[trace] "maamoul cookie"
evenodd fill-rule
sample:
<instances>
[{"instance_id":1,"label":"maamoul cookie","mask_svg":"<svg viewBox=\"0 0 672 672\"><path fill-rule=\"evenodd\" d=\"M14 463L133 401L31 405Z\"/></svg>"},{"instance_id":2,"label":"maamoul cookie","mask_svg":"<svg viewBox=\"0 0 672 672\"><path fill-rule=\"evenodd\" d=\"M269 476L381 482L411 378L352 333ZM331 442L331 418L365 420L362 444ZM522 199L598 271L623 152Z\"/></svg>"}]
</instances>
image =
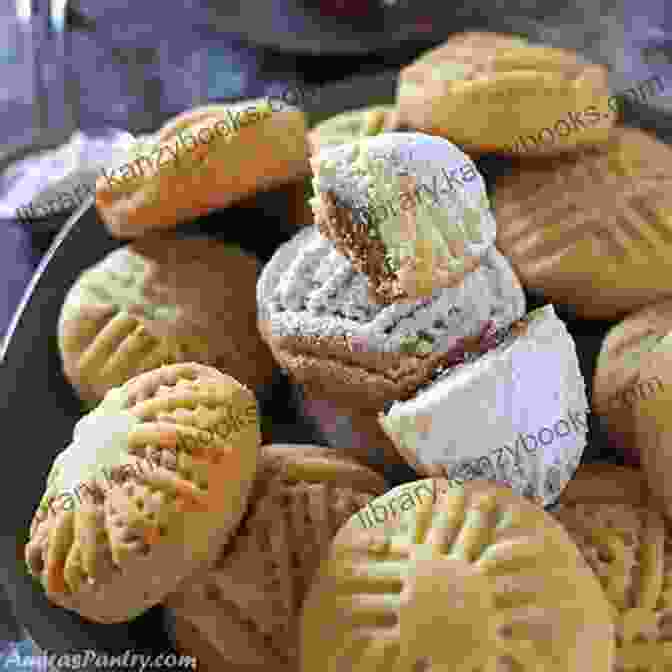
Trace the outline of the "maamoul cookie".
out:
<instances>
[{"instance_id":1,"label":"maamoul cookie","mask_svg":"<svg viewBox=\"0 0 672 672\"><path fill-rule=\"evenodd\" d=\"M494 208L498 230L496 244L511 261L524 286L542 290L547 300L570 305L579 317L590 319L614 319L672 294L667 272L672 262L672 226L670 222L672 162L672 148L639 130L622 128L615 131L605 151L586 152L575 158L519 162L510 174L497 179L494 190Z\"/></svg>"},{"instance_id":2,"label":"maamoul cookie","mask_svg":"<svg viewBox=\"0 0 672 672\"><path fill-rule=\"evenodd\" d=\"M580 470L561 498L561 504L553 514L563 524L600 581L612 607L616 648L613 672L665 672L672 669L672 538L669 527L658 509L648 497L643 476L640 471L604 464L596 464Z\"/></svg>"},{"instance_id":3,"label":"maamoul cookie","mask_svg":"<svg viewBox=\"0 0 672 672\"><path fill-rule=\"evenodd\" d=\"M647 307L630 315L610 330L604 340L598 357L593 381L592 406L594 413L603 420L611 443L625 456L629 463L636 465L640 463L645 452L650 452L653 442L654 423L639 435L635 433L635 422L636 410L640 402L663 392L666 385L672 382L662 375L666 371L665 362L671 357L672 331L672 300L666 300ZM642 365L650 359L652 375L647 377L642 374ZM664 416L664 405L658 409Z\"/></svg>"},{"instance_id":4,"label":"maamoul cookie","mask_svg":"<svg viewBox=\"0 0 672 672\"><path fill-rule=\"evenodd\" d=\"M182 363L149 371L110 391L98 407L79 421L74 430L72 443L56 457L48 478L46 491L33 520L25 555L29 572L39 580L51 601L94 622L111 623L129 621L158 603L192 573L209 565L235 530L244 514L257 465L261 437L255 395L228 375L200 364Z\"/></svg>"},{"instance_id":5,"label":"maamoul cookie","mask_svg":"<svg viewBox=\"0 0 672 672\"><path fill-rule=\"evenodd\" d=\"M616 115L609 107L608 71L605 66L587 63L573 51L530 44L522 37L477 33L453 36L445 43L423 54L400 72L396 98L399 123L424 132L448 138L468 151L534 155L560 154L582 146L600 144L606 141Z\"/></svg>"},{"instance_id":6,"label":"maamoul cookie","mask_svg":"<svg viewBox=\"0 0 672 672\"><path fill-rule=\"evenodd\" d=\"M167 599L165 604L177 619L175 626L177 640L182 636L182 623L190 623L208 647L218 651L221 661L286 672L297 670L298 620L304 596L315 572L337 530L352 515L386 490L385 481L372 471L330 449L306 445L272 445L262 447L259 471L246 515L232 543L222 549L214 567L193 578ZM192 639L191 652L200 657ZM214 672L222 668L214 666L205 669Z\"/></svg>"},{"instance_id":7,"label":"maamoul cookie","mask_svg":"<svg viewBox=\"0 0 672 672\"><path fill-rule=\"evenodd\" d=\"M382 132L394 130L396 125L395 108L390 105L380 105L352 110L338 114L323 121L310 130L308 134L308 141L311 154L317 153L325 147L349 143L362 137L375 135Z\"/></svg>"},{"instance_id":8,"label":"maamoul cookie","mask_svg":"<svg viewBox=\"0 0 672 672\"><path fill-rule=\"evenodd\" d=\"M469 157L447 140L418 133L396 133L392 132L325 149L310 158L315 196L312 200L316 223L321 233L332 241L339 252L348 258L356 269L369 277L373 299L386 304L399 299L429 298L437 289L460 286L467 275L478 269L481 257L494 243L496 228L482 177Z\"/></svg>"},{"instance_id":9,"label":"maamoul cookie","mask_svg":"<svg viewBox=\"0 0 672 672\"><path fill-rule=\"evenodd\" d=\"M208 105L195 108L179 115L164 125L152 140L136 144L125 164L112 171L105 172L96 182L96 206L102 219L112 234L121 238L132 238L142 235L149 230L170 228L218 208L224 208L254 193L291 182L309 173L307 161L306 120L303 111L286 106L274 109L268 99L255 99L228 105Z\"/></svg>"},{"instance_id":10,"label":"maamoul cookie","mask_svg":"<svg viewBox=\"0 0 672 672\"><path fill-rule=\"evenodd\" d=\"M380 424L399 452L418 473L429 476L445 476L449 481L459 483L476 478L486 478L508 484L516 493L530 498L545 506L552 504L571 479L580 462L586 444L588 401L574 343L564 324L549 305L532 312L501 335L494 347L475 358L438 370L427 384L407 400L396 401L379 416Z\"/></svg>"},{"instance_id":11,"label":"maamoul cookie","mask_svg":"<svg viewBox=\"0 0 672 672\"><path fill-rule=\"evenodd\" d=\"M120 248L81 274L67 295L59 317L58 338L64 372L83 400L95 403L111 388L120 385L133 376L164 363L195 361L221 368L245 384L257 389L270 382L274 369L272 355L261 339L257 327L255 290L259 265L257 259L238 248L206 237L180 239L169 236L148 236L135 242L134 246Z\"/></svg>"},{"instance_id":12,"label":"maamoul cookie","mask_svg":"<svg viewBox=\"0 0 672 672\"><path fill-rule=\"evenodd\" d=\"M375 500L341 527L332 544L329 557L321 564L304 604L301 622L301 672L381 671L410 672L537 671L574 672L608 672L612 669L614 642L609 606L598 581L563 528L542 509L516 496L509 489L479 480L452 489L443 478L403 484Z\"/></svg>"}]
</instances>

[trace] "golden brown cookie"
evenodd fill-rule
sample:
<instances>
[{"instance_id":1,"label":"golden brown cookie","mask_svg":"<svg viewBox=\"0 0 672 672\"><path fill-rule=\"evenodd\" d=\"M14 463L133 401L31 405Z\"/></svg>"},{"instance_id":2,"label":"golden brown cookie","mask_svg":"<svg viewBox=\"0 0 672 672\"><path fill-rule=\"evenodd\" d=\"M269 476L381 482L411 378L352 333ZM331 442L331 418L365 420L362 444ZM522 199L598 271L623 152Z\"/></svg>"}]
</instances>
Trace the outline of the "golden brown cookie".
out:
<instances>
[{"instance_id":1,"label":"golden brown cookie","mask_svg":"<svg viewBox=\"0 0 672 672\"><path fill-rule=\"evenodd\" d=\"M396 130L396 114L394 106L388 105L381 105L355 109L338 114L323 121L310 130L307 136L311 154L315 154L325 147L352 142L362 137L374 135L382 132Z\"/></svg>"},{"instance_id":2,"label":"golden brown cookie","mask_svg":"<svg viewBox=\"0 0 672 672\"><path fill-rule=\"evenodd\" d=\"M297 669L298 620L303 598L315 571L339 527L353 514L386 489L385 481L372 471L330 449L304 445L272 445L263 447L259 473L250 500L248 513L231 545L223 549L214 568L187 582L181 591L169 597L166 604L176 616L193 624L224 660L241 665L263 665L267 669L289 671Z\"/></svg>"},{"instance_id":3,"label":"golden brown cookie","mask_svg":"<svg viewBox=\"0 0 672 672\"><path fill-rule=\"evenodd\" d=\"M262 341L256 326L256 304L255 289L259 264L256 258L236 247L205 237L181 239L165 236L147 236L135 242L134 246L118 249L81 274L67 295L59 318L58 339L65 374L84 401L96 403L111 388L120 385L133 376L164 363L196 361L217 367L256 389L268 384L273 376L274 366L270 351Z\"/></svg>"},{"instance_id":4,"label":"golden brown cookie","mask_svg":"<svg viewBox=\"0 0 672 672\"><path fill-rule=\"evenodd\" d=\"M255 396L231 377L201 364L183 363L152 370L109 392L101 404L75 426L72 443L57 456L48 478L46 492L32 522L25 557L29 572L40 580L49 600L90 620L106 623L128 621L160 602L191 574L209 565L237 527L245 511L258 461L260 433Z\"/></svg>"},{"instance_id":5,"label":"golden brown cookie","mask_svg":"<svg viewBox=\"0 0 672 672\"><path fill-rule=\"evenodd\" d=\"M644 452L650 452L646 447L653 444L653 423L648 429L642 425L643 432L636 434L635 429L636 410L640 402L662 393L667 385L672 384L672 379L663 376L666 361L672 356L672 350L666 347L665 337L672 332L672 300L667 300L647 307L631 315L610 330L604 340L597 361L593 383L592 405L594 413L604 420L610 440L633 465L639 464ZM642 374L642 365L650 359L651 375ZM658 410L665 414L664 406Z\"/></svg>"},{"instance_id":6,"label":"golden brown cookie","mask_svg":"<svg viewBox=\"0 0 672 672\"><path fill-rule=\"evenodd\" d=\"M522 38L497 34L468 33L451 37L447 42L423 54L400 72L397 90L398 123L428 133L448 138L468 151L534 155L562 154L582 146L600 144L606 141L617 114L609 106L608 72L605 66L586 63L573 51L530 44Z\"/></svg>"},{"instance_id":7,"label":"golden brown cookie","mask_svg":"<svg viewBox=\"0 0 672 672\"><path fill-rule=\"evenodd\" d=\"M275 109L267 98L244 101L230 105L208 105L188 110L166 123L154 138L136 143L127 162L111 171L107 171L96 181L96 206L102 219L112 234L121 238L132 238L145 234L148 230L170 228L218 208L223 208L257 192L288 183L309 172L307 161L306 120L302 111L285 106Z\"/></svg>"},{"instance_id":8,"label":"golden brown cookie","mask_svg":"<svg viewBox=\"0 0 672 672\"><path fill-rule=\"evenodd\" d=\"M643 477L639 471L604 465L593 465L593 470L581 469L575 478L576 489L567 488L554 515L565 527L600 581L611 603L615 629L616 654L614 672L663 672L672 668L672 543L669 526L657 508L642 493ZM620 493L610 485L615 478L621 484Z\"/></svg>"},{"instance_id":9,"label":"golden brown cookie","mask_svg":"<svg viewBox=\"0 0 672 672\"><path fill-rule=\"evenodd\" d=\"M672 294L667 274L672 258L672 225L670 221L672 162L672 149L639 129L618 128L605 150L586 152L575 158L517 162L510 174L497 179L494 190L494 208L497 225L497 246L511 261L524 286L542 290L547 300L570 305L580 317L591 319L616 319L636 309Z\"/></svg>"},{"instance_id":10,"label":"golden brown cookie","mask_svg":"<svg viewBox=\"0 0 672 672\"><path fill-rule=\"evenodd\" d=\"M393 669L397 672L499 670L611 671L613 655L613 629L608 605L599 584L565 531L543 510L502 487L479 480L452 489L444 479L429 479L401 485L375 500L340 528L305 600L301 624L301 670L350 671Z\"/></svg>"}]
</instances>

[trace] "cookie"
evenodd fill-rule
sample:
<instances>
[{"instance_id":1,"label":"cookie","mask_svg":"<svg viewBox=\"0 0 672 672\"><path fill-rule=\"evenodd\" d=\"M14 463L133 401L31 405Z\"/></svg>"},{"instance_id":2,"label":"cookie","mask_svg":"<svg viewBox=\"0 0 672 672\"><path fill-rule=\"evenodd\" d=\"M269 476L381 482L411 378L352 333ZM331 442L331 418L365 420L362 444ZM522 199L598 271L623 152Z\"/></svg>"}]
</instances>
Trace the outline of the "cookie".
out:
<instances>
[{"instance_id":1,"label":"cookie","mask_svg":"<svg viewBox=\"0 0 672 672\"><path fill-rule=\"evenodd\" d=\"M484 180L469 157L447 140L418 133L385 133L337 147L326 148L312 158L315 221L321 233L332 241L339 252L350 259L356 269L366 274L376 301L388 303L398 300L429 297L436 289L459 286L479 265L481 256L495 240L496 226L490 210Z\"/></svg>"},{"instance_id":2,"label":"cookie","mask_svg":"<svg viewBox=\"0 0 672 672\"><path fill-rule=\"evenodd\" d=\"M639 471L605 464L579 471L575 479L576 488L568 488L561 498L561 504L553 514L564 526L599 579L612 606L616 646L613 670L663 671L672 667L672 654L669 643L672 637L672 539L669 526L656 506L649 500L643 487L644 479ZM614 479L620 483L618 490L613 487Z\"/></svg>"},{"instance_id":3,"label":"cookie","mask_svg":"<svg viewBox=\"0 0 672 672\"><path fill-rule=\"evenodd\" d=\"M517 493L530 498L545 506L552 504L572 477L579 464L586 444L588 403L574 343L563 322L557 318L551 305L529 313L526 319L514 324L499 344L475 360L437 372L433 380L408 400L394 402L386 412L379 415L380 424L399 452L418 473L430 476L444 476L451 482L459 484L475 478L485 478L507 484ZM540 371L544 372L543 383L539 378Z\"/></svg>"},{"instance_id":4,"label":"cookie","mask_svg":"<svg viewBox=\"0 0 672 672\"><path fill-rule=\"evenodd\" d=\"M196 577L165 602L175 617L190 622L220 655L223 661L286 671L297 670L297 630L300 607L313 575L338 529L349 517L386 489L385 481L372 471L330 449L304 445L272 445L262 447L260 468L250 500L248 513L231 545L224 547L214 567Z\"/></svg>"},{"instance_id":5,"label":"cookie","mask_svg":"<svg viewBox=\"0 0 672 672\"><path fill-rule=\"evenodd\" d=\"M396 96L398 123L423 132L448 138L469 152L492 152L505 154L548 155L565 153L587 145L592 146L606 142L617 114L608 105L611 100L606 66L586 63L576 52L532 44L516 36L478 33L454 36L445 43L423 54L400 72Z\"/></svg>"},{"instance_id":6,"label":"cookie","mask_svg":"<svg viewBox=\"0 0 672 672\"><path fill-rule=\"evenodd\" d=\"M476 352L489 346L488 335L492 330L504 329L524 314L525 302L521 289L505 258L492 246L483 256L479 268L467 276L462 286L441 290L428 300L400 302L384 305L370 300L368 278L354 269L348 260L337 252L331 243L312 226L279 249L263 271L257 286L260 328L277 361L290 375L293 382L301 386L306 397L329 401L337 406L365 415L376 415L389 402L409 397L430 380L437 367L463 358L467 349ZM372 466L368 450L353 453Z\"/></svg>"},{"instance_id":7,"label":"cookie","mask_svg":"<svg viewBox=\"0 0 672 672\"><path fill-rule=\"evenodd\" d=\"M509 259L525 287L542 290L547 300L570 306L578 316L587 319L618 319L628 313L672 294L667 277L667 270L672 259L672 228L668 214L672 203L669 186L672 175L672 149L642 131L624 128L615 131L612 140L605 151L586 152L575 158L517 162L511 173L496 180L494 188L494 210L497 223L497 246Z\"/></svg>"},{"instance_id":8,"label":"cookie","mask_svg":"<svg viewBox=\"0 0 672 672\"><path fill-rule=\"evenodd\" d=\"M128 621L160 602L186 578L209 564L236 529L244 513L258 462L260 434L257 406L253 393L229 376L199 364L182 363L149 371L110 391L96 409L77 422L71 444L56 457L48 478L46 491L33 520L25 555L28 571L40 581L49 600L94 622L113 623Z\"/></svg>"},{"instance_id":9,"label":"cookie","mask_svg":"<svg viewBox=\"0 0 672 672\"><path fill-rule=\"evenodd\" d=\"M224 208L257 192L294 181L309 172L307 161L306 120L302 111L285 106L275 109L267 99L255 99L228 105L208 105L195 108L179 115L165 124L151 140L136 143L130 152L127 162L114 170L103 172L96 182L96 206L100 216L112 235L127 239L141 236L149 230L170 228L219 208Z\"/></svg>"},{"instance_id":10,"label":"cookie","mask_svg":"<svg viewBox=\"0 0 672 672\"><path fill-rule=\"evenodd\" d=\"M650 432L654 431L654 425L639 435L635 431L635 416L639 402L658 395L664 391L666 385L672 383L661 375L665 369L665 362L672 354L666 346L668 334L672 333L672 300L666 300L647 307L630 315L607 333L598 356L593 381L592 406L594 412L605 424L610 441L631 465L638 465L643 452L647 452L646 446L652 444ZM642 374L643 363L651 358L651 376L647 377Z\"/></svg>"},{"instance_id":11,"label":"cookie","mask_svg":"<svg viewBox=\"0 0 672 672\"><path fill-rule=\"evenodd\" d=\"M511 490L478 480L452 489L444 479L430 479L402 485L378 498L340 528L304 602L301 623L301 669L330 672L392 669L403 672L434 669L451 670L585 670L607 672L612 669L614 642L609 606L598 582L563 528L540 508L516 496Z\"/></svg>"},{"instance_id":12,"label":"cookie","mask_svg":"<svg viewBox=\"0 0 672 672\"><path fill-rule=\"evenodd\" d=\"M331 146L348 143L365 136L371 136L386 131L392 131L396 128L395 109L392 105L381 105L356 109L341 113L322 121L309 131L307 136L311 154L317 154L321 149Z\"/></svg>"},{"instance_id":13,"label":"cookie","mask_svg":"<svg viewBox=\"0 0 672 672\"><path fill-rule=\"evenodd\" d=\"M84 401L95 403L111 388L120 385L133 376L162 364L193 360L220 368L256 390L270 383L274 370L273 357L257 331L255 289L259 264L255 258L238 248L206 237L179 239L168 236L147 236L132 246L118 249L81 274L66 296L59 319L58 342L65 375Z\"/></svg>"}]
</instances>

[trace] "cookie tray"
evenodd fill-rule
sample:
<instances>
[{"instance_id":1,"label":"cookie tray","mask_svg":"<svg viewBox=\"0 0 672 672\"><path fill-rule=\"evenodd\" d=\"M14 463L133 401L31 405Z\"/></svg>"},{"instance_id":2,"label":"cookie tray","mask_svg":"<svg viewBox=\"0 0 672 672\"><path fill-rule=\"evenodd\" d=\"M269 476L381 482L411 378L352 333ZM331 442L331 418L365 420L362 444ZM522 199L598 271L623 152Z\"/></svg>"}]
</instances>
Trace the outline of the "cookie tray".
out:
<instances>
[{"instance_id":1,"label":"cookie tray","mask_svg":"<svg viewBox=\"0 0 672 672\"><path fill-rule=\"evenodd\" d=\"M163 624L161 607L154 608L131 623L115 625L90 624L74 614L51 605L39 585L30 578L23 565L23 546L32 514L41 497L43 484L54 456L68 443L75 422L82 415L82 408L62 374L56 339L57 317L66 292L80 272L120 245L107 235L90 200L77 211L60 232L32 278L0 349L0 399L5 461L3 486L0 492L0 578L6 589L17 619L41 650L53 654L91 650L121 653L126 651L158 654L173 650ZM237 243L267 260L277 245L291 237L291 229L272 212L282 211L281 194L269 194L254 208L232 208L203 217L183 229L184 234L205 233ZM362 76L319 89L306 96L306 109L313 124L336 113L366 105L390 103L394 98L396 70L373 76ZM261 393L262 411L272 422L272 441L327 444L314 427L302 422L290 402L290 383L279 373L273 386ZM590 393L594 364L603 338L612 323L576 320L567 307L555 306L577 343L580 365ZM663 141L672 142L672 116L641 104L627 102L622 121L655 132ZM589 415L589 442L583 461L619 461L610 450L599 422ZM497 157L486 157L477 162L489 185L493 177L508 170L508 160ZM395 484L413 477L409 468L393 473ZM527 294L530 310L545 303L542 296ZM258 236L259 228L248 226L252 216L263 229L263 236ZM92 663L84 669L97 669Z\"/></svg>"}]
</instances>

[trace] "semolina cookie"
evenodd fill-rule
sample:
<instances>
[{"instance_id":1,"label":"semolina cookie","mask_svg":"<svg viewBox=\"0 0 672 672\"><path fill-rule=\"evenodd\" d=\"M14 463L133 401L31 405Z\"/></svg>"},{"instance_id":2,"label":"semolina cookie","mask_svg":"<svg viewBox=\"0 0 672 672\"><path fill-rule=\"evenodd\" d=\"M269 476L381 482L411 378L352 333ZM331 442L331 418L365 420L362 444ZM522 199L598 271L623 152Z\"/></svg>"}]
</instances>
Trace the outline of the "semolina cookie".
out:
<instances>
[{"instance_id":1,"label":"semolina cookie","mask_svg":"<svg viewBox=\"0 0 672 672\"><path fill-rule=\"evenodd\" d=\"M644 308L630 315L610 330L604 340L598 357L593 380L592 404L593 412L604 421L610 441L624 456L629 463L636 465L642 462L643 454L653 442L652 434L653 426L638 435L635 431L635 419L640 402L662 393L671 380L663 376L666 361L672 356L672 351L669 347L672 337L667 338L668 334L672 334L672 300L666 300ZM652 375L645 375L641 372L646 361Z\"/></svg>"},{"instance_id":2,"label":"semolina cookie","mask_svg":"<svg viewBox=\"0 0 672 672\"><path fill-rule=\"evenodd\" d=\"M596 464L580 470L574 480L577 487L566 490L554 515L563 525L600 581L611 604L616 644L613 672L664 672L672 668L672 540L671 531L661 512L647 496L644 486L645 480L638 470L603 464Z\"/></svg>"},{"instance_id":3,"label":"semolina cookie","mask_svg":"<svg viewBox=\"0 0 672 672\"><path fill-rule=\"evenodd\" d=\"M197 631L210 650L215 649L223 662L288 672L296 672L298 663L297 651L299 614L304 596L332 538L346 520L387 488L383 478L351 459L341 456L334 450L315 446L278 444L263 447L259 470L246 516L231 544L223 548L214 567L193 578L164 602L174 617L178 642L183 632L182 623L188 623ZM218 665L204 669L214 672L222 668Z\"/></svg>"},{"instance_id":4,"label":"semolina cookie","mask_svg":"<svg viewBox=\"0 0 672 672\"><path fill-rule=\"evenodd\" d=\"M390 132L335 147L328 147L311 157L315 198L311 201L320 233L333 242L337 250L349 259L357 270L366 274L370 281L372 295L378 302L385 303L406 299L429 298L437 289L460 286L467 275L479 268L483 254L494 242L497 227L492 215L484 181L470 158L447 140L420 133L404 133Z\"/></svg>"},{"instance_id":5,"label":"semolina cookie","mask_svg":"<svg viewBox=\"0 0 672 672\"><path fill-rule=\"evenodd\" d=\"M322 121L309 131L308 138L311 154L315 154L325 147L348 143L363 137L375 135L382 132L396 130L396 114L394 106L386 105L360 108L341 113Z\"/></svg>"},{"instance_id":6,"label":"semolina cookie","mask_svg":"<svg viewBox=\"0 0 672 672\"><path fill-rule=\"evenodd\" d=\"M25 557L29 573L40 581L49 600L90 620L109 624L131 620L160 602L186 578L214 562L218 549L230 539L244 514L257 466L261 439L255 395L230 376L200 364L181 363L148 371L109 392L99 406L76 424L71 444L56 457L49 475L45 494L32 522Z\"/></svg>"},{"instance_id":7,"label":"semolina cookie","mask_svg":"<svg viewBox=\"0 0 672 672\"><path fill-rule=\"evenodd\" d=\"M280 248L264 269L257 288L261 331L281 367L287 371L306 399L323 400L336 407L338 415L357 424L361 421L366 435L374 425L374 432L384 445L390 464L399 462L400 457L390 441L375 426L375 419L388 403L407 398L458 363L473 360L502 341L511 325L524 314L525 298L506 260L493 247L486 253L478 271L469 275L463 286L437 292L432 299L383 305L370 301L367 276L356 272L344 257L336 252L330 242L311 227ZM348 451L373 468L381 468L380 459L373 454L373 445L364 441L355 444L341 443L337 439L329 444ZM311 408L305 407L303 412L312 416Z\"/></svg>"},{"instance_id":8,"label":"semolina cookie","mask_svg":"<svg viewBox=\"0 0 672 672\"><path fill-rule=\"evenodd\" d=\"M507 484L518 494L530 498L545 507L554 503L577 469L587 442L587 422L588 402L574 342L566 327L549 305L531 312L524 319L513 324L491 348L474 359L441 373L409 399L397 401L379 415L379 423L399 452L418 473L427 476L444 476L452 482L460 483L477 478L485 478Z\"/></svg>"},{"instance_id":9,"label":"semolina cookie","mask_svg":"<svg viewBox=\"0 0 672 672\"><path fill-rule=\"evenodd\" d=\"M240 249L206 237L179 239L164 235L146 237L111 253L100 262L82 273L66 296L59 319L58 338L64 373L84 401L95 404L111 388L120 385L133 376L162 364L183 361L197 361L220 368L254 389L259 389L270 382L274 369L273 357L257 331L255 290L259 265L256 258Z\"/></svg>"},{"instance_id":10,"label":"semolina cookie","mask_svg":"<svg viewBox=\"0 0 672 672\"><path fill-rule=\"evenodd\" d=\"M398 672L500 670L576 672L611 672L613 662L613 627L608 603L597 580L564 529L544 511L505 488L481 480L452 488L445 479L429 479L401 485L374 501L340 528L304 602L301 623L301 672L320 670L327 672L385 670Z\"/></svg>"},{"instance_id":11,"label":"semolina cookie","mask_svg":"<svg viewBox=\"0 0 672 672\"><path fill-rule=\"evenodd\" d=\"M612 111L607 67L588 63L573 51L530 44L524 38L486 33L468 33L451 37L447 42L423 54L400 72L396 95L398 123L423 132L448 138L469 152L490 152L514 155L555 155L606 142L618 109Z\"/></svg>"},{"instance_id":12,"label":"semolina cookie","mask_svg":"<svg viewBox=\"0 0 672 672\"><path fill-rule=\"evenodd\" d=\"M213 104L194 108L175 117L165 124L154 137L137 142L131 150L126 163L102 175L96 182L96 206L102 220L113 235L120 238L136 238L150 230L170 228L219 208L224 208L257 192L289 183L309 173L306 118L302 111L288 106L274 108L268 99L254 99L227 105Z\"/></svg>"},{"instance_id":13,"label":"semolina cookie","mask_svg":"<svg viewBox=\"0 0 672 672\"><path fill-rule=\"evenodd\" d=\"M574 158L517 162L510 174L497 179L494 188L494 211L498 227L496 244L509 259L525 287L542 290L547 300L571 306L579 317L587 319L618 319L628 313L672 294L668 273L672 260L672 193L669 188L672 175L672 149L641 130L618 128L605 150L585 152Z\"/></svg>"}]
</instances>

